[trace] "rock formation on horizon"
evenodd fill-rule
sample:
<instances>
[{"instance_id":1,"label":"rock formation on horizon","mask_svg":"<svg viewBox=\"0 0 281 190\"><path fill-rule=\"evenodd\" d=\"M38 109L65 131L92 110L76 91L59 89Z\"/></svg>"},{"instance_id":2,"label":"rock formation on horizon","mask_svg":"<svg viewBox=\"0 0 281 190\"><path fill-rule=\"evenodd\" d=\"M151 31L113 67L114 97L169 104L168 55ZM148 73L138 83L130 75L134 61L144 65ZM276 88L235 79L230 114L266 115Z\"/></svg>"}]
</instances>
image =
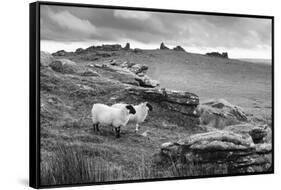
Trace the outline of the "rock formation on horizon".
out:
<instances>
[{"instance_id":1,"label":"rock formation on horizon","mask_svg":"<svg viewBox=\"0 0 281 190\"><path fill-rule=\"evenodd\" d=\"M225 58L229 59L228 58L228 53L226 52L218 53L220 52L209 52L207 53L206 54L206 55L211 56Z\"/></svg>"},{"instance_id":2,"label":"rock formation on horizon","mask_svg":"<svg viewBox=\"0 0 281 190\"><path fill-rule=\"evenodd\" d=\"M94 46L94 45L89 47L84 50L87 51L89 52L90 51L102 50L103 51L118 51L122 49L122 46L119 44L104 44L100 46Z\"/></svg>"},{"instance_id":3,"label":"rock formation on horizon","mask_svg":"<svg viewBox=\"0 0 281 190\"><path fill-rule=\"evenodd\" d=\"M67 52L64 50L60 50L52 54L54 56L64 56L69 52Z\"/></svg>"},{"instance_id":4,"label":"rock formation on horizon","mask_svg":"<svg viewBox=\"0 0 281 190\"><path fill-rule=\"evenodd\" d=\"M107 45L102 45L101 48L102 50L109 51L118 51L122 49L121 45L119 44L111 44L113 45L107 44L109 45L105 44Z\"/></svg>"},{"instance_id":5,"label":"rock formation on horizon","mask_svg":"<svg viewBox=\"0 0 281 190\"><path fill-rule=\"evenodd\" d=\"M75 53L79 53L78 54L83 52L85 50L82 48L77 48L75 52Z\"/></svg>"},{"instance_id":6,"label":"rock formation on horizon","mask_svg":"<svg viewBox=\"0 0 281 190\"><path fill-rule=\"evenodd\" d=\"M169 50L169 48L165 46L163 42L160 44L160 50Z\"/></svg>"},{"instance_id":7,"label":"rock formation on horizon","mask_svg":"<svg viewBox=\"0 0 281 190\"><path fill-rule=\"evenodd\" d=\"M130 50L130 43L126 43L125 48L124 46L124 50Z\"/></svg>"},{"instance_id":8,"label":"rock formation on horizon","mask_svg":"<svg viewBox=\"0 0 281 190\"><path fill-rule=\"evenodd\" d=\"M177 46L172 49L176 51L181 51L185 52L185 49L180 46Z\"/></svg>"}]
</instances>

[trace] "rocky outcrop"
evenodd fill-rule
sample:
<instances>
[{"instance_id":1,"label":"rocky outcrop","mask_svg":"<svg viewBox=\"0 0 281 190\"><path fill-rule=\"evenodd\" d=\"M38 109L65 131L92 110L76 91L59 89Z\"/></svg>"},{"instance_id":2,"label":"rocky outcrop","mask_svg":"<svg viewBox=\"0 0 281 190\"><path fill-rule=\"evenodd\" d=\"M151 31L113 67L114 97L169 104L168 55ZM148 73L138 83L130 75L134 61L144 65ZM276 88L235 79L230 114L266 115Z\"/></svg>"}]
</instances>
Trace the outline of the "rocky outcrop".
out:
<instances>
[{"instance_id":1,"label":"rocky outcrop","mask_svg":"<svg viewBox=\"0 0 281 190\"><path fill-rule=\"evenodd\" d=\"M160 50L169 50L169 48L165 46L163 42L160 44Z\"/></svg>"},{"instance_id":2,"label":"rocky outcrop","mask_svg":"<svg viewBox=\"0 0 281 190\"><path fill-rule=\"evenodd\" d=\"M95 64L94 66L98 68L105 68L113 70L123 75L127 75L128 79L134 78L136 82L140 86L148 88L153 88L159 86L159 82L155 80L149 79L151 78L146 75L146 71L148 70L148 66L147 66L143 64L137 64L133 62L127 61L123 62L119 62L115 60L110 60L109 63L99 64ZM130 84L134 84L136 83L131 83L130 81Z\"/></svg>"},{"instance_id":3,"label":"rocky outcrop","mask_svg":"<svg viewBox=\"0 0 281 190\"><path fill-rule=\"evenodd\" d=\"M49 66L54 60L54 58L50 53L42 51L40 53L40 64L43 66Z\"/></svg>"},{"instance_id":4,"label":"rocky outcrop","mask_svg":"<svg viewBox=\"0 0 281 190\"><path fill-rule=\"evenodd\" d=\"M238 106L234 105L223 99L218 99L216 100L211 100L203 103L198 106L197 111L198 115L200 115L201 124L206 125L211 125L216 128L221 129L222 129L226 126L236 124L247 121L247 116L243 109Z\"/></svg>"},{"instance_id":5,"label":"rocky outcrop","mask_svg":"<svg viewBox=\"0 0 281 190\"><path fill-rule=\"evenodd\" d=\"M69 53L64 50L60 50L52 54L54 56L64 56L68 54L66 53Z\"/></svg>"},{"instance_id":6,"label":"rocky outcrop","mask_svg":"<svg viewBox=\"0 0 281 190\"><path fill-rule=\"evenodd\" d=\"M140 97L149 101L158 102L162 106L170 110L178 112L185 115L197 117L198 116L195 112L195 108L199 103L199 97L196 95L192 93L181 91L176 91L164 89L165 88L159 89L138 88L128 87L128 92L133 95Z\"/></svg>"},{"instance_id":7,"label":"rocky outcrop","mask_svg":"<svg viewBox=\"0 0 281 190\"><path fill-rule=\"evenodd\" d=\"M111 45L105 44L107 45L102 45L100 48L99 46L96 48L104 50L105 51L118 51L122 49L122 48L120 44L115 44Z\"/></svg>"},{"instance_id":8,"label":"rocky outcrop","mask_svg":"<svg viewBox=\"0 0 281 190\"><path fill-rule=\"evenodd\" d=\"M195 134L185 139L182 139L177 142L170 142L162 144L160 152L155 155L155 159L156 165L160 165L164 166L175 165L179 167L190 164L201 165L208 164L214 166L223 164L227 166L227 173L230 174L242 173L257 172L263 172L271 170L272 159L271 150L272 149L271 144L255 144L250 137L227 131L222 131L218 130L213 132Z\"/></svg>"},{"instance_id":9,"label":"rocky outcrop","mask_svg":"<svg viewBox=\"0 0 281 190\"><path fill-rule=\"evenodd\" d=\"M148 70L148 66L143 64L136 64L132 65L128 65L130 69L130 71L131 71L136 74L144 73Z\"/></svg>"},{"instance_id":10,"label":"rocky outcrop","mask_svg":"<svg viewBox=\"0 0 281 190\"><path fill-rule=\"evenodd\" d=\"M243 123L234 125L226 126L224 129L224 130L229 131L246 136L250 136L255 144L264 143L271 143L272 136L272 132L270 127L264 124L246 123Z\"/></svg>"},{"instance_id":11,"label":"rocky outcrop","mask_svg":"<svg viewBox=\"0 0 281 190\"><path fill-rule=\"evenodd\" d=\"M253 140L253 142L257 144L258 143L263 143L267 140L265 140L269 132L268 131L269 128L265 129L267 128L260 127L256 127L254 128L250 131L249 132L249 133Z\"/></svg>"},{"instance_id":12,"label":"rocky outcrop","mask_svg":"<svg viewBox=\"0 0 281 190\"><path fill-rule=\"evenodd\" d=\"M76 49L75 53L78 54L85 52L84 51L84 49L83 48L80 48Z\"/></svg>"},{"instance_id":13,"label":"rocky outcrop","mask_svg":"<svg viewBox=\"0 0 281 190\"><path fill-rule=\"evenodd\" d=\"M158 81L154 80L153 80L149 77L146 75L142 76L140 78L140 76L135 78L136 81L138 81L140 86L144 87L153 88L159 86L160 84Z\"/></svg>"},{"instance_id":14,"label":"rocky outcrop","mask_svg":"<svg viewBox=\"0 0 281 190\"><path fill-rule=\"evenodd\" d=\"M180 46L176 46L176 47L172 49L176 51L181 51L185 52L185 49Z\"/></svg>"},{"instance_id":15,"label":"rocky outcrop","mask_svg":"<svg viewBox=\"0 0 281 190\"><path fill-rule=\"evenodd\" d=\"M92 45L93 46L88 46L90 47L86 48L84 52L91 52L96 50L98 48L96 46Z\"/></svg>"},{"instance_id":16,"label":"rocky outcrop","mask_svg":"<svg viewBox=\"0 0 281 190\"><path fill-rule=\"evenodd\" d=\"M95 46L93 45L89 47L82 51L77 52L75 52L79 54L80 53L91 53L99 51L114 51L118 51L122 49L122 46L119 44L104 44L100 46ZM78 48L81 49L83 48ZM99 52L101 53L103 52Z\"/></svg>"},{"instance_id":17,"label":"rocky outcrop","mask_svg":"<svg viewBox=\"0 0 281 190\"><path fill-rule=\"evenodd\" d=\"M77 72L76 67L75 68L76 64L76 63L70 60L66 59L59 59L54 61L49 65L54 71L59 72L65 74L73 74Z\"/></svg>"},{"instance_id":18,"label":"rocky outcrop","mask_svg":"<svg viewBox=\"0 0 281 190\"><path fill-rule=\"evenodd\" d=\"M125 48L124 46L124 50L130 50L130 43L126 43Z\"/></svg>"},{"instance_id":19,"label":"rocky outcrop","mask_svg":"<svg viewBox=\"0 0 281 190\"><path fill-rule=\"evenodd\" d=\"M127 61L126 61L119 63L115 60L112 60L110 64L113 65L117 65L118 67L118 65L122 67L123 68L130 68L130 70L133 66L138 65L140 65L133 62Z\"/></svg>"},{"instance_id":20,"label":"rocky outcrop","mask_svg":"<svg viewBox=\"0 0 281 190\"><path fill-rule=\"evenodd\" d=\"M148 71L148 66L143 64L138 64L133 62L127 61L123 62L119 62L115 60L110 60L109 65L113 66L116 66L120 67L125 68L134 73L135 74L146 73L147 69ZM106 64L104 65L108 65L109 64Z\"/></svg>"},{"instance_id":21,"label":"rocky outcrop","mask_svg":"<svg viewBox=\"0 0 281 190\"><path fill-rule=\"evenodd\" d=\"M139 49L140 48L135 48L133 51L133 52L138 54L139 53L143 53L143 50Z\"/></svg>"},{"instance_id":22,"label":"rocky outcrop","mask_svg":"<svg viewBox=\"0 0 281 190\"><path fill-rule=\"evenodd\" d=\"M228 58L228 53L226 52L218 53L220 52L208 52L210 53L206 53L206 55L211 56L224 58Z\"/></svg>"}]
</instances>

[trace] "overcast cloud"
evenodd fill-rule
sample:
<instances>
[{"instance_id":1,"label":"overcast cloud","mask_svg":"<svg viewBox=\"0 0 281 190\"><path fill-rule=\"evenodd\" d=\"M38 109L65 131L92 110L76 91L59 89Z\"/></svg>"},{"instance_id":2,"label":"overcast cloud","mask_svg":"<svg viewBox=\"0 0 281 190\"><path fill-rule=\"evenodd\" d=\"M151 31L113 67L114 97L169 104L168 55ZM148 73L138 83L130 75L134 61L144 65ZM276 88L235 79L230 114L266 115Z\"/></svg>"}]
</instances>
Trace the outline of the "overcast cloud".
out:
<instances>
[{"instance_id":1,"label":"overcast cloud","mask_svg":"<svg viewBox=\"0 0 281 190\"><path fill-rule=\"evenodd\" d=\"M137 45L142 46L139 48L158 48L161 41L170 46L182 45L188 51L190 49L201 52L208 50L224 50L234 54L241 54L241 57L252 57L256 55L262 58L271 58L271 20L267 19L260 19L233 17L199 15L134 11L70 7L60 6L44 6L41 7L41 40L47 44L55 43L59 46L58 44L72 44L83 44L100 43L95 45L99 45L103 43L120 43L131 42L132 47Z\"/></svg>"}]
</instances>

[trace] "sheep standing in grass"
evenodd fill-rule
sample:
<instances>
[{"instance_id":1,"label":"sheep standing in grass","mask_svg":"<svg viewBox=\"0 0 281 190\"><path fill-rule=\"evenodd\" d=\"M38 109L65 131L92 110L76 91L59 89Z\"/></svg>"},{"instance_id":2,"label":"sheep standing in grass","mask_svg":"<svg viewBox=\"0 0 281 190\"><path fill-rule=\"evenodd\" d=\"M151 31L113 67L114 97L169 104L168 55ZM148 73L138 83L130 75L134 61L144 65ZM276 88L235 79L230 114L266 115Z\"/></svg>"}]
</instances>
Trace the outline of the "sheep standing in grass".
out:
<instances>
[{"instance_id":1,"label":"sheep standing in grass","mask_svg":"<svg viewBox=\"0 0 281 190\"><path fill-rule=\"evenodd\" d=\"M99 125L110 125L115 128L116 136L118 139L120 136L120 127L124 127L127 123L129 119L131 114L135 114L136 112L133 106L125 104L122 108L116 108L101 104L97 103L99 104L94 104L91 113L92 111L92 118L94 130L99 131Z\"/></svg>"},{"instance_id":2,"label":"sheep standing in grass","mask_svg":"<svg viewBox=\"0 0 281 190\"><path fill-rule=\"evenodd\" d=\"M143 122L146 118L148 114L148 111L152 111L152 107L148 102L144 102L137 105L135 105L133 106L136 112L134 115L130 115L129 122L130 123L134 123L136 124L136 128L135 131L136 133L139 129L139 124ZM112 106L112 107L117 108L123 108L127 105L122 103L118 103L113 105Z\"/></svg>"}]
</instances>

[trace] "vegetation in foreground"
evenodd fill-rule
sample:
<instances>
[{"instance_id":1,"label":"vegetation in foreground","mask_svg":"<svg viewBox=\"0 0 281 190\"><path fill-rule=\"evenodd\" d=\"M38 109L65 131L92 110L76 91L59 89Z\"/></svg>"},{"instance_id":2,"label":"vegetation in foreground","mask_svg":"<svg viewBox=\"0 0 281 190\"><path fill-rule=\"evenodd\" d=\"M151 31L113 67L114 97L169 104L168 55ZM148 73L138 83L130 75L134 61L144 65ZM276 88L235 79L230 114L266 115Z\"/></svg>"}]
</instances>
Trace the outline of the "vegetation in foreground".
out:
<instances>
[{"instance_id":1,"label":"vegetation in foreground","mask_svg":"<svg viewBox=\"0 0 281 190\"><path fill-rule=\"evenodd\" d=\"M207 175L214 175L227 174L227 166L223 164L217 165L219 164L212 165L208 164L202 165L197 165L193 163L180 167L173 163L171 168L156 168L149 158L145 158L145 155L140 155L140 163L137 165L135 175L133 176L128 175L122 166L120 166L115 163L106 162L105 160L92 158L85 155L81 149L65 146L67 145L57 145L57 149L52 157L48 161L41 165L41 185L48 185L69 184L102 182L115 181L130 180L151 179L160 178L183 177L187 177Z\"/></svg>"}]
</instances>

